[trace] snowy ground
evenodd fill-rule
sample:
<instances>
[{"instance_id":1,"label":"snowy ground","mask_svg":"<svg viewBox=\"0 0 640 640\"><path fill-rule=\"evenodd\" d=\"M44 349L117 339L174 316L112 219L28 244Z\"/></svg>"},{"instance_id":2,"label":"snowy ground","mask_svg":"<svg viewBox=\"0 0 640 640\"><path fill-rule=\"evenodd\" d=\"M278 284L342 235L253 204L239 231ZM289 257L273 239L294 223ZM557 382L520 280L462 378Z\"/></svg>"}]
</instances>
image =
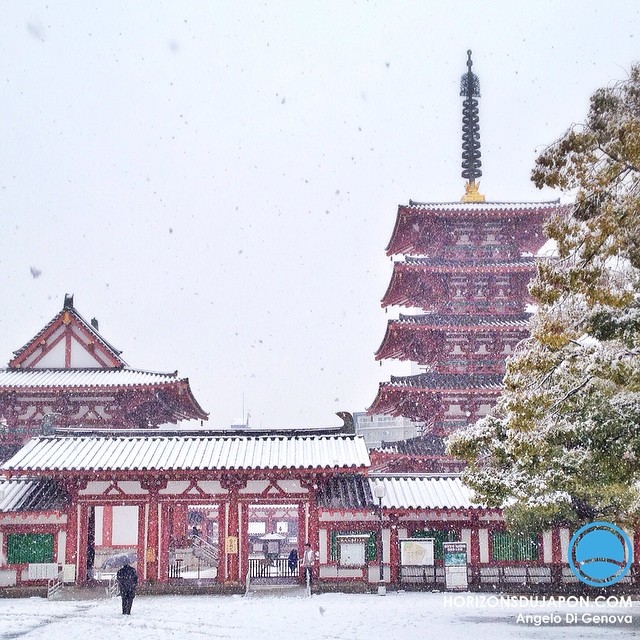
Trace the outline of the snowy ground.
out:
<instances>
[{"instance_id":1,"label":"snowy ground","mask_svg":"<svg viewBox=\"0 0 640 640\"><path fill-rule=\"evenodd\" d=\"M472 605L454 606L443 593L401 593L383 596L373 595L320 594L309 597L173 596L140 596L135 599L131 617L120 614L120 598L88 601L50 601L40 598L18 599L0 599L0 640L14 638L58 640L84 639L89 640L164 640L201 639L276 640L293 636L313 640L470 640L475 637L496 639L523 638L564 640L582 638L631 638L640 636L640 602L634 602L631 609L600 606L574 607L551 605L535 608L519 604L513 607L484 606L479 602ZM518 614L550 615L554 613L562 620L535 626L534 622L518 621ZM632 616L632 622L586 622L592 614L603 616ZM568 613L577 615L578 621L570 624L564 619Z\"/></svg>"}]
</instances>

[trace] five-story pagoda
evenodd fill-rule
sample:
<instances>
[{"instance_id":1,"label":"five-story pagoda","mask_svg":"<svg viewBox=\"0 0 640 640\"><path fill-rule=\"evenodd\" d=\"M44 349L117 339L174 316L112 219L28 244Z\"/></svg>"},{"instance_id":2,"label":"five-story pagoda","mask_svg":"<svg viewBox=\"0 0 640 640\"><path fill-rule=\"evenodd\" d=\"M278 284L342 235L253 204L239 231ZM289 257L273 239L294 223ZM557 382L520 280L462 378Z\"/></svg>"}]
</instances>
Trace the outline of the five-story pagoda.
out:
<instances>
[{"instance_id":1,"label":"five-story pagoda","mask_svg":"<svg viewBox=\"0 0 640 640\"><path fill-rule=\"evenodd\" d=\"M381 302L383 307L396 306L411 308L413 312L389 321L384 339L375 356L378 360L390 358L413 362L423 372L409 376L392 376L390 381L381 383L376 398L367 412L407 417L425 423L423 439L433 455L443 454L442 439L457 429L473 423L490 411L500 393L506 360L520 341L528 336L528 284L535 272L535 255L546 241L542 228L544 221L562 207L558 202L531 203L487 202L478 190L481 173L478 108L479 80L471 70L472 63L470 50L467 63L468 71L462 77L463 114L462 177L467 181L461 202L439 203L410 202L399 206L394 229L386 251L389 256L401 256L394 264L391 281Z\"/></svg>"}]
</instances>

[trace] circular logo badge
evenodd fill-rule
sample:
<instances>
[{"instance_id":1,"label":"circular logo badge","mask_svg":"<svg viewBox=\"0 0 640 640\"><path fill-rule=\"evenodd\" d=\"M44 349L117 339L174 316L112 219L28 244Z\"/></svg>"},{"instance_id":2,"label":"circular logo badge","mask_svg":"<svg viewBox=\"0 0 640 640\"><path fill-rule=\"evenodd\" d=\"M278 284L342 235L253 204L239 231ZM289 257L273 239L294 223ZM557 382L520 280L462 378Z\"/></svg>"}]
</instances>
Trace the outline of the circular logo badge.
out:
<instances>
[{"instance_id":1,"label":"circular logo badge","mask_svg":"<svg viewBox=\"0 0 640 640\"><path fill-rule=\"evenodd\" d=\"M630 540L626 533L619 527L609 522L594 522L584 526L577 530L571 539L568 552L568 562L571 570L578 580L590 586L601 587L611 586L621 580L629 571L632 561L632 548Z\"/></svg>"}]
</instances>

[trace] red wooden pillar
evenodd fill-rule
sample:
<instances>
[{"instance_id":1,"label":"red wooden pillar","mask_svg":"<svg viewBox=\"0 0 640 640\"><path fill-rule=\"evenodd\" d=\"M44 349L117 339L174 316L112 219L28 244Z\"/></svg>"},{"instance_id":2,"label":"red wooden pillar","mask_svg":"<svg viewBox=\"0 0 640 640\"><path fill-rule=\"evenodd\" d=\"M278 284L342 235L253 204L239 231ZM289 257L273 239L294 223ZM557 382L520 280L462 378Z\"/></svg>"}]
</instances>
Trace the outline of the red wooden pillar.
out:
<instances>
[{"instance_id":1,"label":"red wooden pillar","mask_svg":"<svg viewBox=\"0 0 640 640\"><path fill-rule=\"evenodd\" d=\"M79 506L77 502L77 495L74 491L71 498L71 503L67 511L66 536L65 563L70 564L77 565L78 532L79 510Z\"/></svg>"},{"instance_id":2,"label":"red wooden pillar","mask_svg":"<svg viewBox=\"0 0 640 640\"><path fill-rule=\"evenodd\" d=\"M158 495L156 491L149 491L147 507L148 511L146 545L145 554L146 568L145 579L149 581L155 581L158 579L159 529L159 514Z\"/></svg>"},{"instance_id":3,"label":"red wooden pillar","mask_svg":"<svg viewBox=\"0 0 640 640\"><path fill-rule=\"evenodd\" d=\"M78 506L79 519L77 533L77 543L76 584L86 584L88 580L87 571L87 551L88 529L88 518L89 506L85 503L80 503Z\"/></svg>"},{"instance_id":4,"label":"red wooden pillar","mask_svg":"<svg viewBox=\"0 0 640 640\"><path fill-rule=\"evenodd\" d=\"M479 584L480 580L480 551L479 528L479 519L476 514L472 514L470 525L470 557L472 581L473 584Z\"/></svg>"},{"instance_id":5,"label":"red wooden pillar","mask_svg":"<svg viewBox=\"0 0 640 640\"><path fill-rule=\"evenodd\" d=\"M562 557L561 543L560 538L560 531L559 526L555 525L551 531L551 575L552 583L560 585L562 582L562 564L566 561Z\"/></svg>"},{"instance_id":6,"label":"red wooden pillar","mask_svg":"<svg viewBox=\"0 0 640 640\"><path fill-rule=\"evenodd\" d=\"M249 536L248 532L249 524L249 504L240 502L239 505L240 513L239 520L240 524L238 556L239 572L239 576L241 580L245 579L248 570L249 548Z\"/></svg>"},{"instance_id":7,"label":"red wooden pillar","mask_svg":"<svg viewBox=\"0 0 640 640\"><path fill-rule=\"evenodd\" d=\"M102 546L108 547L112 546L113 524L113 509L112 505L104 505L103 508L102 537Z\"/></svg>"},{"instance_id":8,"label":"red wooden pillar","mask_svg":"<svg viewBox=\"0 0 640 640\"><path fill-rule=\"evenodd\" d=\"M238 499L237 492L233 491L229 496L227 507L228 511L227 516L227 525L225 545L225 552L227 569L226 582L237 583L240 579L239 574L238 551L239 530L240 526L238 515Z\"/></svg>"},{"instance_id":9,"label":"red wooden pillar","mask_svg":"<svg viewBox=\"0 0 640 640\"><path fill-rule=\"evenodd\" d=\"M170 505L166 503L159 503L159 521L160 533L158 547L158 581L163 582L168 581L169 560L170 546L170 531L171 527L170 523L172 515L172 509Z\"/></svg>"},{"instance_id":10,"label":"red wooden pillar","mask_svg":"<svg viewBox=\"0 0 640 640\"><path fill-rule=\"evenodd\" d=\"M221 480L221 486L228 490L227 499L224 509L225 513L225 518L224 526L225 536L224 543L221 549L224 553L224 574L222 579L224 583L229 583L236 584L241 581L239 555L241 548L240 539L241 531L240 508L241 505L238 498L239 489L246 485L245 481L235 478L230 478ZM246 545L242 545L243 552L247 552Z\"/></svg>"},{"instance_id":11,"label":"red wooden pillar","mask_svg":"<svg viewBox=\"0 0 640 640\"><path fill-rule=\"evenodd\" d=\"M140 510L143 516L141 520L139 516L139 547L142 540L144 556L144 568L143 575L145 581L157 581L159 576L160 511L159 506L159 490L167 486L167 480L159 477L152 477L141 481L141 487L147 491L147 500ZM140 537L140 526L142 526L142 532Z\"/></svg>"},{"instance_id":12,"label":"red wooden pillar","mask_svg":"<svg viewBox=\"0 0 640 640\"><path fill-rule=\"evenodd\" d=\"M552 528L551 533L551 560L553 564L560 564L564 562L562 555L560 537L560 531L557 525Z\"/></svg>"},{"instance_id":13,"label":"red wooden pillar","mask_svg":"<svg viewBox=\"0 0 640 640\"><path fill-rule=\"evenodd\" d=\"M218 553L217 576L218 581L224 584L227 579L225 545L227 526L226 503L222 503L217 505L218 531Z\"/></svg>"},{"instance_id":14,"label":"red wooden pillar","mask_svg":"<svg viewBox=\"0 0 640 640\"><path fill-rule=\"evenodd\" d=\"M182 538L188 535L188 505L185 503L173 504L173 534L176 539Z\"/></svg>"},{"instance_id":15,"label":"red wooden pillar","mask_svg":"<svg viewBox=\"0 0 640 640\"><path fill-rule=\"evenodd\" d=\"M297 543L298 547L297 550L299 559L302 558L304 551L304 545L307 540L307 510L306 503L298 503L298 520ZM302 571L300 568L299 573L299 580L302 581ZM318 551L322 551L319 548Z\"/></svg>"},{"instance_id":16,"label":"red wooden pillar","mask_svg":"<svg viewBox=\"0 0 640 640\"><path fill-rule=\"evenodd\" d=\"M319 512L317 504L317 485L314 484L309 491L308 500L308 541L317 558L319 554ZM319 579L320 575L320 569L319 562L316 562L313 570L315 579Z\"/></svg>"},{"instance_id":17,"label":"red wooden pillar","mask_svg":"<svg viewBox=\"0 0 640 640\"><path fill-rule=\"evenodd\" d=\"M305 503L298 503L298 530L297 534L298 552L300 557L302 557L303 548L306 541L307 535L307 529L306 510Z\"/></svg>"},{"instance_id":18,"label":"red wooden pillar","mask_svg":"<svg viewBox=\"0 0 640 640\"><path fill-rule=\"evenodd\" d=\"M316 500L317 487L315 485L310 488L308 496L309 501L308 504L308 512L309 516L308 523L308 538L305 542L309 542L314 551L318 551L319 539L319 518Z\"/></svg>"},{"instance_id":19,"label":"red wooden pillar","mask_svg":"<svg viewBox=\"0 0 640 640\"><path fill-rule=\"evenodd\" d=\"M147 571L146 566L146 532L147 506L145 503L137 504L138 514L138 528L137 543L138 573L140 580L146 580Z\"/></svg>"},{"instance_id":20,"label":"red wooden pillar","mask_svg":"<svg viewBox=\"0 0 640 640\"><path fill-rule=\"evenodd\" d=\"M390 584L396 584L399 580L399 574L400 556L398 530L397 516L392 514L389 518L390 522L390 547L389 551L390 573Z\"/></svg>"}]
</instances>

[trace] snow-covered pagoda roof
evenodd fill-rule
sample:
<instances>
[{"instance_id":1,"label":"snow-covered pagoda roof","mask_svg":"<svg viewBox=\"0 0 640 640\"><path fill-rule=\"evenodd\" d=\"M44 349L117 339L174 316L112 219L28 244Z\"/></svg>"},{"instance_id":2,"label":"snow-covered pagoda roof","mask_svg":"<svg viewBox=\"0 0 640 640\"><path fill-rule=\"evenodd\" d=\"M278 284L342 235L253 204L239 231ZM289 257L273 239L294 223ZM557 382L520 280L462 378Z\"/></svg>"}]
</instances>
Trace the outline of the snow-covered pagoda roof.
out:
<instances>
[{"instance_id":1,"label":"snow-covered pagoda roof","mask_svg":"<svg viewBox=\"0 0 640 640\"><path fill-rule=\"evenodd\" d=\"M351 469L366 468L371 464L363 437L358 436L254 437L209 437L177 436L165 437L156 435L144 437L111 437L89 436L74 437L56 436L34 438L2 465L2 470L9 474L72 472L131 471L232 470L273 469Z\"/></svg>"},{"instance_id":2,"label":"snow-covered pagoda roof","mask_svg":"<svg viewBox=\"0 0 640 640\"><path fill-rule=\"evenodd\" d=\"M63 510L68 504L70 499L68 494L56 483L47 479L7 479L0 481L0 512L51 511Z\"/></svg>"},{"instance_id":3,"label":"snow-covered pagoda roof","mask_svg":"<svg viewBox=\"0 0 640 640\"><path fill-rule=\"evenodd\" d=\"M530 256L521 257L509 261L503 260L468 260L464 261L460 260L455 261L438 258L411 256L407 256L404 261L399 261L394 264L399 268L406 268L423 269L428 267L430 272L441 273L455 272L457 274L461 272L480 272L493 271L500 272L505 270L514 271L535 268L535 258Z\"/></svg>"},{"instance_id":4,"label":"snow-covered pagoda roof","mask_svg":"<svg viewBox=\"0 0 640 640\"><path fill-rule=\"evenodd\" d=\"M318 506L330 509L342 509L373 508L379 504L374 495L374 487L380 483L385 487L385 495L382 500L382 509L453 509L480 508L471 500L471 492L462 482L458 476L408 475L383 475L366 477L356 474L335 476L329 479L320 489L317 496Z\"/></svg>"},{"instance_id":5,"label":"snow-covered pagoda roof","mask_svg":"<svg viewBox=\"0 0 640 640\"><path fill-rule=\"evenodd\" d=\"M485 214L489 212L513 212L533 214L540 210L549 211L556 210L560 205L560 200L533 202L513 202L495 201L475 202L471 203L458 201L450 202L423 202L415 201L410 199L408 205L400 205L399 209L426 211L437 213L462 212L469 215L479 214Z\"/></svg>"},{"instance_id":6,"label":"snow-covered pagoda roof","mask_svg":"<svg viewBox=\"0 0 640 640\"><path fill-rule=\"evenodd\" d=\"M409 205L399 205L395 224L390 241L386 249L387 255L418 253L428 253L427 246L446 234L452 220L503 221L512 226L514 232L524 240L526 246L532 241L539 246L545 241L536 237L543 221L555 213L569 208L558 201L542 202L442 202L438 203L416 202L410 200Z\"/></svg>"},{"instance_id":7,"label":"snow-covered pagoda roof","mask_svg":"<svg viewBox=\"0 0 640 640\"><path fill-rule=\"evenodd\" d=\"M438 409L435 403L439 402L442 396L456 396L462 391L466 394L474 394L491 398L497 397L502 389L502 374L433 373L429 372L411 376L391 376L391 382L380 382L376 397L367 411L372 414L402 415L415 420L431 420Z\"/></svg>"},{"instance_id":8,"label":"snow-covered pagoda roof","mask_svg":"<svg viewBox=\"0 0 640 640\"><path fill-rule=\"evenodd\" d=\"M405 314L400 313L397 320L390 320L389 323L394 324L403 324L420 325L426 327L448 328L449 327L463 327L467 330L481 330L487 327L496 328L511 328L515 326L528 326L528 324L531 314L527 313L519 313L510 315L498 316L474 316L467 314L448 314L450 315L432 313L415 315Z\"/></svg>"},{"instance_id":9,"label":"snow-covered pagoda roof","mask_svg":"<svg viewBox=\"0 0 640 640\"><path fill-rule=\"evenodd\" d=\"M428 372L420 374L408 376L391 376L391 381L387 383L381 383L381 386L391 386L412 387L424 389L444 390L457 389L501 389L503 376L499 374L459 373L442 373Z\"/></svg>"},{"instance_id":10,"label":"snow-covered pagoda roof","mask_svg":"<svg viewBox=\"0 0 640 640\"><path fill-rule=\"evenodd\" d=\"M402 360L411 360L423 365L435 363L440 355L439 345L446 341L448 335L464 334L467 338L471 334L503 333L519 335L522 339L528 335L528 323L530 314L514 314L499 316L476 316L472 315L427 313L418 315L400 314L398 319L388 320L386 331L380 346L375 354L376 360L395 358Z\"/></svg>"},{"instance_id":11,"label":"snow-covered pagoda roof","mask_svg":"<svg viewBox=\"0 0 640 640\"><path fill-rule=\"evenodd\" d=\"M463 262L441 261L412 257L405 260L394 262L392 274L389 284L381 300L381 306L408 306L428 309L438 301L442 301L452 294L455 288L452 282L466 281L467 287L491 276L508 274L511 280L511 298L515 291L523 290L520 296L527 296L526 283L535 273L535 263L533 258L525 257L511 261Z\"/></svg>"}]
</instances>

